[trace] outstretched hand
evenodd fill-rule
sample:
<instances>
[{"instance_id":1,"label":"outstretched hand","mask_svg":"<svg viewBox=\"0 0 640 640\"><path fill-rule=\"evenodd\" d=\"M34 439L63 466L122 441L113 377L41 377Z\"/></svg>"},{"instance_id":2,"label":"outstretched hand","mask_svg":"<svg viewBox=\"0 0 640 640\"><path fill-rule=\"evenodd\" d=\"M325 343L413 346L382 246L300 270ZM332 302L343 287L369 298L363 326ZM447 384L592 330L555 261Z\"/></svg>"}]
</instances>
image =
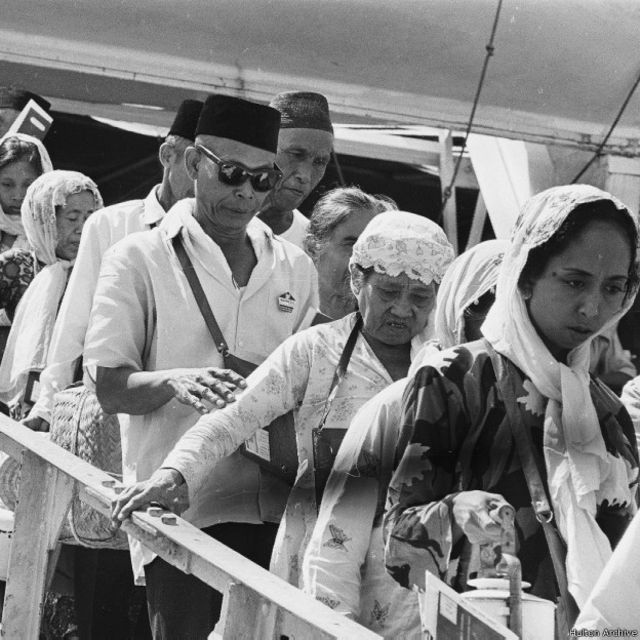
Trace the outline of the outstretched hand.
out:
<instances>
[{"instance_id":1,"label":"outstretched hand","mask_svg":"<svg viewBox=\"0 0 640 640\"><path fill-rule=\"evenodd\" d=\"M126 488L112 503L112 522L114 527L119 527L123 521L129 517L134 510L140 510L154 502L179 515L189 507L188 494L188 488L181 474L176 469L162 468L156 471L148 480L137 483Z\"/></svg>"},{"instance_id":2,"label":"outstretched hand","mask_svg":"<svg viewBox=\"0 0 640 640\"><path fill-rule=\"evenodd\" d=\"M165 384L172 392L174 397L183 404L191 406L202 414L206 414L210 411L204 403L205 400L217 408L223 408L228 404L235 401L235 392L246 388L246 383L243 377L230 369L222 369L211 367L203 369L176 369L168 371Z\"/></svg>"}]
</instances>

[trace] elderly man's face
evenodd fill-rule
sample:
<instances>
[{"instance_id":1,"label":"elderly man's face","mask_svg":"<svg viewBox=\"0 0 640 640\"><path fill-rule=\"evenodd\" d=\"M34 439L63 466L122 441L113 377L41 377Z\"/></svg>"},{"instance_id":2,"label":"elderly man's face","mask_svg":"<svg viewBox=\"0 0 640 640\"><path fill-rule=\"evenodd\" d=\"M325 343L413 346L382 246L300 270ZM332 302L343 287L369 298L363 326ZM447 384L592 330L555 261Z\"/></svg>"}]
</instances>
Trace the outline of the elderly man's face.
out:
<instances>
[{"instance_id":1,"label":"elderly man's face","mask_svg":"<svg viewBox=\"0 0 640 640\"><path fill-rule=\"evenodd\" d=\"M333 142L333 135L327 131L303 128L281 129L279 136L276 163L283 173L283 178L270 194L269 203L272 207L280 211L290 211L298 207L309 195L323 177L330 159Z\"/></svg>"},{"instance_id":2,"label":"elderly man's face","mask_svg":"<svg viewBox=\"0 0 640 640\"><path fill-rule=\"evenodd\" d=\"M17 110L10 108L0 108L0 137L4 135L8 130L11 125L16 119L20 112Z\"/></svg>"},{"instance_id":3,"label":"elderly man's face","mask_svg":"<svg viewBox=\"0 0 640 640\"><path fill-rule=\"evenodd\" d=\"M256 191L249 180L237 186L227 185L219 179L219 166L203 153L191 148L188 152L187 165L195 164L195 192L198 210L198 215L202 215L219 230L233 232L246 226L261 207L268 192ZM272 169L276 154L234 140L210 136L198 136L197 142L210 150L223 161L237 163L248 169Z\"/></svg>"},{"instance_id":4,"label":"elderly man's face","mask_svg":"<svg viewBox=\"0 0 640 640\"><path fill-rule=\"evenodd\" d=\"M353 251L353 245L373 217L378 214L366 209L359 209L353 211L334 229L330 240L318 256L314 257L314 262L318 272L320 303L320 310L334 320L342 317L356 310L356 300L351 290L348 265Z\"/></svg>"}]
</instances>

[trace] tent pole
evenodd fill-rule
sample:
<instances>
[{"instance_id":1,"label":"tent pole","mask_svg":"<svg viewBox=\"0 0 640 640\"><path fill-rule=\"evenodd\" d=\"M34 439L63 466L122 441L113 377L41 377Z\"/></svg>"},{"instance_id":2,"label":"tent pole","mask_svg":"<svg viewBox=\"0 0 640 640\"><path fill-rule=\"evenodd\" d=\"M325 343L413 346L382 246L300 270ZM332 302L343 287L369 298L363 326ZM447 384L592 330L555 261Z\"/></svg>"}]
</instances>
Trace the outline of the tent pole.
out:
<instances>
[{"instance_id":1,"label":"tent pole","mask_svg":"<svg viewBox=\"0 0 640 640\"><path fill-rule=\"evenodd\" d=\"M446 200L444 191L450 183L453 177L454 170L453 147L453 140L452 131L448 129L439 135L439 140L441 149L440 154L440 177L442 200ZM455 188L453 184L451 188L451 193L447 199L442 213L444 230L454 249L456 256L458 252L457 215Z\"/></svg>"}]
</instances>

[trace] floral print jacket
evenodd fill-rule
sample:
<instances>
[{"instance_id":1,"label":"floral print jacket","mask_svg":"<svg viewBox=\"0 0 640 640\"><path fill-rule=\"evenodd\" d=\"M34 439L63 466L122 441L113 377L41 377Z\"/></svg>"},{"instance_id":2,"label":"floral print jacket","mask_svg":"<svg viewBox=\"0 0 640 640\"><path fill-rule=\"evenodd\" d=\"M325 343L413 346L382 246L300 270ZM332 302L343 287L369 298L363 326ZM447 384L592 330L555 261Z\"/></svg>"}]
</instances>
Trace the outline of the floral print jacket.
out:
<instances>
[{"instance_id":1,"label":"floral print jacket","mask_svg":"<svg viewBox=\"0 0 640 640\"><path fill-rule=\"evenodd\" d=\"M385 517L385 563L389 572L402 585L423 585L426 570L446 580L454 560L468 554L469 544L464 537L456 542L452 538L451 499L459 491L480 490L501 494L516 510L517 552L522 564L523 580L532 583L532 594L554 600L557 595L552 565L542 530L531 507L529 493L485 341L477 341L441 352L430 364L421 368L408 386L404 395L401 433L396 456L399 463L389 488ZM592 379L591 392L607 450L625 459L630 486L638 482L638 458L632 421L617 397L604 384ZM543 422L547 401L512 363L505 361L504 374L514 379L519 413L525 427L530 430L534 446L542 456ZM614 505L598 504L597 522L613 544L619 539L636 509L636 504ZM453 586L463 590L467 577L459 572Z\"/></svg>"}]
</instances>

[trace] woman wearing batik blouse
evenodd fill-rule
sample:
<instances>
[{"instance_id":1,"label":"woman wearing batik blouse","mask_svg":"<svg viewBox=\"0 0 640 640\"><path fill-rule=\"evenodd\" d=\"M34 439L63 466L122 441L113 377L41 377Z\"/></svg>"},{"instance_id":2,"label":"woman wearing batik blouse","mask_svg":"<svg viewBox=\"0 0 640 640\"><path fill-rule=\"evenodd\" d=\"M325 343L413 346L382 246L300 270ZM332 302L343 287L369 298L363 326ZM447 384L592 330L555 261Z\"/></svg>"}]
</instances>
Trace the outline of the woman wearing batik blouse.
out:
<instances>
[{"instance_id":1,"label":"woman wearing batik blouse","mask_svg":"<svg viewBox=\"0 0 640 640\"><path fill-rule=\"evenodd\" d=\"M404 589L387 574L383 560L382 518L387 488L396 462L394 458L401 424L402 395L409 378L405 378L387 387L364 405L353 419L336 458L321 504L317 521L304 557L302 575L303 589L338 612L346 614L386 639L418 640L422 637L417 594ZM491 240L480 244L456 258L446 272L438 291L435 313L435 342L426 344L412 363L409 376L438 348L446 348L480 338L479 328L494 299L498 270L508 243L500 240Z\"/></svg>"},{"instance_id":2,"label":"woman wearing batik blouse","mask_svg":"<svg viewBox=\"0 0 640 640\"><path fill-rule=\"evenodd\" d=\"M127 489L117 501L114 516L121 519L150 500L172 507L176 484L186 483L190 496L196 491L217 461L230 454L275 418L293 409L298 461L298 471L276 539L271 565L272 571L295 586L299 585L299 567L317 516L317 506L338 445L356 411L369 399L396 380L406 376L412 353L419 347L435 302L437 287L453 256L453 250L441 228L433 222L412 213L387 210L371 220L354 245L350 265L352 287L360 310L333 322L312 327L289 338L268 357L247 379L247 389L238 395L236 402L199 420L181 439L151 479ZM322 433L339 436L332 444L333 456L315 456L323 450L313 443L322 442ZM354 345L352 353L339 380L335 378L348 344Z\"/></svg>"},{"instance_id":3,"label":"woman wearing batik blouse","mask_svg":"<svg viewBox=\"0 0 640 640\"><path fill-rule=\"evenodd\" d=\"M442 352L419 369L405 392L398 457L402 457L389 487L385 519L385 561L389 572L402 586L423 585L426 570L445 580L451 562L468 544L500 540L500 526L493 516L492 507L503 497L516 508L517 551L525 580L532 584L531 593L554 601L558 594L548 547L540 524L536 519L514 434L521 428L545 484L555 525L567 546L566 565L569 592L581 608L636 507L638 459L633 430L628 414L610 390L588 375L591 337L611 326L630 308L638 288L638 232L634 217L618 200L594 187L575 185L550 189L528 200L517 223L499 275L495 302L481 328L486 339ZM453 585L464 589L465 576L458 575ZM509 389L513 390L513 402L505 404Z\"/></svg>"}]
</instances>

